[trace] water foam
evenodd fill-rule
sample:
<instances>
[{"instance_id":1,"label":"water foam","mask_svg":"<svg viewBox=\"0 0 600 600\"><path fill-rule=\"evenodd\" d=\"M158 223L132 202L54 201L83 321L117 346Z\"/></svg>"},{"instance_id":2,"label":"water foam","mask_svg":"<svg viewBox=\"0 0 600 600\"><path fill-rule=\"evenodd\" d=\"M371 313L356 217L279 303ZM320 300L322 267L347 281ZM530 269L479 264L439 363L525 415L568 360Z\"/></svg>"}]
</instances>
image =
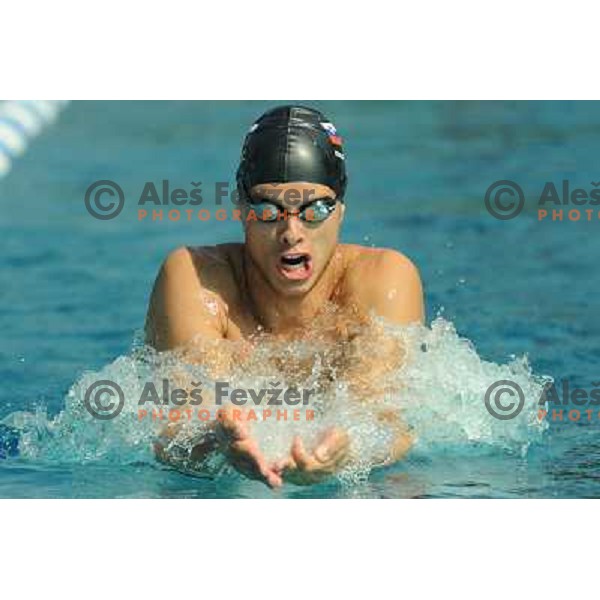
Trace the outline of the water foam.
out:
<instances>
[{"instance_id":1,"label":"water foam","mask_svg":"<svg viewBox=\"0 0 600 600\"><path fill-rule=\"evenodd\" d=\"M398 327L382 324L388 336L400 341L405 350L398 367L386 375L385 388L377 402L358 402L353 399L349 384L335 368L341 344L321 348L312 341L267 342L258 344L252 360L237 368L230 378L238 387L261 389L276 381L283 387L290 385L317 389L316 401L309 406L318 414L316 419L283 422L272 419L253 423L252 430L268 459L276 459L288 454L294 435L300 435L309 449L324 429L336 425L349 433L356 456L339 476L342 481L357 483L369 475L376 457L384 453L392 438L391 428L374 417L381 406L400 411L416 437L410 454L417 455L462 450L476 446L525 455L531 444L539 439L547 425L537 419L537 401L548 378L533 374L526 357L515 358L503 365L483 360L470 341L459 336L451 322L439 316L429 326ZM145 383L150 380L158 381L176 369L209 390L214 382L203 366L184 363L177 352L158 353L139 343L138 337L127 355L120 356L97 372L89 371L82 374L66 394L64 409L52 419L41 406L33 413L13 413L3 420L4 425L20 431L19 450L21 459L67 463L103 462L123 464L155 461L153 443L164 423L139 418L139 402ZM518 416L509 420L498 420L490 415L483 400L487 388L497 380L512 380L520 386L526 398L524 408ZM122 412L112 420L98 420L91 415L84 403L86 391L97 380L112 380L122 388L125 400ZM192 420L186 428L194 428L200 437L206 430L205 424ZM358 351L373 356L374 349L365 343ZM213 463L213 474L222 470L225 463L221 460ZM379 362L400 358L378 355ZM327 388L323 382L332 379L334 383ZM310 368L296 369L301 364Z\"/></svg>"}]
</instances>

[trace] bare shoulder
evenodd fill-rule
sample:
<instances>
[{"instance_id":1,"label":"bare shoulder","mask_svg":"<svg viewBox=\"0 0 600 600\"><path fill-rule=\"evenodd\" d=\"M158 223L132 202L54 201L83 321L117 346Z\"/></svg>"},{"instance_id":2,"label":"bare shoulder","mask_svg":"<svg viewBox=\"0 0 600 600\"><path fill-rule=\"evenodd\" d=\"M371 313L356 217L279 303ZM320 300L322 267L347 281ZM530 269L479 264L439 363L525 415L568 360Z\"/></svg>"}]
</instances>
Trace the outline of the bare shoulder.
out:
<instances>
[{"instance_id":1,"label":"bare shoulder","mask_svg":"<svg viewBox=\"0 0 600 600\"><path fill-rule=\"evenodd\" d=\"M167 291L171 290L180 297L194 298L200 296L218 301L226 309L227 304L236 293L237 287L234 263L234 258L236 251L235 244L223 244L215 246L181 246L169 252L160 269L158 277L163 283L162 290Z\"/></svg>"},{"instance_id":2,"label":"bare shoulder","mask_svg":"<svg viewBox=\"0 0 600 600\"><path fill-rule=\"evenodd\" d=\"M234 244L226 244L218 246L181 246L171 251L162 263L154 284L149 303L146 324L146 340L158 349L173 348L182 345L199 333L215 338L223 337L226 329L228 301L236 289L234 270L232 264L232 258L235 254Z\"/></svg>"},{"instance_id":3,"label":"bare shoulder","mask_svg":"<svg viewBox=\"0 0 600 600\"><path fill-rule=\"evenodd\" d=\"M408 279L420 278L419 270L415 264L409 257L395 249L387 248L376 248L350 244L346 244L341 246L346 259L346 269L352 279L359 279L364 282L373 280L377 281L389 277Z\"/></svg>"},{"instance_id":4,"label":"bare shoulder","mask_svg":"<svg viewBox=\"0 0 600 600\"><path fill-rule=\"evenodd\" d=\"M345 257L346 273L344 277L347 297L366 310L373 310L380 315L398 323L405 323L424 320L424 316L422 283L418 268L410 258L395 249L387 248L374 248L357 245L344 245L342 249Z\"/></svg>"},{"instance_id":5,"label":"bare shoulder","mask_svg":"<svg viewBox=\"0 0 600 600\"><path fill-rule=\"evenodd\" d=\"M171 251L164 260L161 270L173 278L177 278L178 282L183 285L187 283L213 292L219 295L224 295L235 282L235 267L236 255L240 253L238 244L222 244L214 246L181 246Z\"/></svg>"}]
</instances>

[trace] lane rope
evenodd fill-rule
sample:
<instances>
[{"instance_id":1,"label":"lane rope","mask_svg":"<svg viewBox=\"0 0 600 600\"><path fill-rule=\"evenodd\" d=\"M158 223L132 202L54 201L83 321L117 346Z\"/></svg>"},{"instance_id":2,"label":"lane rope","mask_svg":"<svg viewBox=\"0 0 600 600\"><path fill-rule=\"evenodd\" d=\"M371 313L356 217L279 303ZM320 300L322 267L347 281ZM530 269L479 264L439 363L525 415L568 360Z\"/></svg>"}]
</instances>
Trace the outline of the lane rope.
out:
<instances>
[{"instance_id":1,"label":"lane rope","mask_svg":"<svg viewBox=\"0 0 600 600\"><path fill-rule=\"evenodd\" d=\"M69 101L29 100L21 101L5 101L0 104L0 179L8 175L12 168L14 161L25 153L30 142L44 130L56 121L60 113L67 105Z\"/></svg>"}]
</instances>

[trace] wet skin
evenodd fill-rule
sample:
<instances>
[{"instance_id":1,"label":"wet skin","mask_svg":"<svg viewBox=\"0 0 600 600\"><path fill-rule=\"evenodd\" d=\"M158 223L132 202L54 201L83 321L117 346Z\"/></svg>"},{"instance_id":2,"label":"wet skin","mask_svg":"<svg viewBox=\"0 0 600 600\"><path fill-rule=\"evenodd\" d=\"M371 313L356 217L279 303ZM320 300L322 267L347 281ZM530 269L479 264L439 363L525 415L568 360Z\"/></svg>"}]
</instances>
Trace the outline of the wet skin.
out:
<instances>
[{"instance_id":1,"label":"wet skin","mask_svg":"<svg viewBox=\"0 0 600 600\"><path fill-rule=\"evenodd\" d=\"M246 205L243 212L245 242L212 246L181 247L171 252L162 264L152 291L146 321L146 341L160 351L186 347L189 360L209 366L214 376L225 376L232 366L250 354L257 339L287 340L319 338L333 344L341 340L354 342L357 348L363 340L353 338L354 325L368 322L371 313L397 325L424 322L423 291L418 270L408 258L396 250L339 243L338 238L346 207L338 201L331 215L320 223L302 221L294 212L320 198L334 198L334 192L326 186L304 182L284 184L262 184L251 189L252 200L266 199L289 212L286 217L274 222L262 222L251 217L252 205ZM307 449L300 438L294 439L288 456L271 463L266 460L248 425L226 415L217 425L222 449L240 472L278 488L285 479L297 483L313 483L336 472L348 459L351 444L347 433L339 428L324 431L315 448ZM348 375L369 373L373 380L384 375L385 362L363 352L360 360L350 368ZM398 422L398 436L390 451L390 460L398 460L410 447L410 437L396 416L387 411L380 418ZM373 329L370 341L380 350L385 348L386 340L379 330ZM157 447L157 458L168 462L169 458L162 447ZM337 310L326 312L323 307L333 307ZM377 355L386 356L384 349Z\"/></svg>"}]
</instances>

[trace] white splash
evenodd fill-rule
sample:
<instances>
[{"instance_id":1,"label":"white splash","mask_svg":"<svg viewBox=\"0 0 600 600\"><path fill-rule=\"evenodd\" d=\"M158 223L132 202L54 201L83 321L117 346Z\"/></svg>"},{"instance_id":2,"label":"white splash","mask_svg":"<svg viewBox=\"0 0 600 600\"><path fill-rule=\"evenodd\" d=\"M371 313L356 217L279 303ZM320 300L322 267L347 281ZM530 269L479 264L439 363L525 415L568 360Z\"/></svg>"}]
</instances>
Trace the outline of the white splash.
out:
<instances>
[{"instance_id":1,"label":"white splash","mask_svg":"<svg viewBox=\"0 0 600 600\"><path fill-rule=\"evenodd\" d=\"M548 378L532 374L526 357L516 358L504 365L482 360L470 341L459 336L452 323L439 316L429 326L385 327L388 334L402 341L407 353L402 366L390 374L381 403L399 410L417 438L411 453L433 453L477 446L500 452L506 451L525 454L531 443L539 439L547 425L537 419L537 401ZM85 372L72 386L65 398L65 407L56 417L48 419L43 409L30 413L13 413L2 422L21 431L19 449L22 459L82 463L90 461L125 463L154 460L153 442L164 423L147 418L140 419L140 398L145 383L150 380L157 381L177 369L205 389L215 385L202 366L183 364L176 352L159 353L135 343L129 355L119 357L98 372ZM287 384L320 390L313 405L319 418L312 420L258 420L253 426L253 432L267 457L273 460L288 453L294 435L300 435L308 448L325 428L336 425L348 431L359 456L340 476L341 480L354 482L364 479L373 467L373 457L380 455L390 442L391 431L374 418L374 411L353 400L346 381L334 370L332 356L340 349L334 347L331 355L319 351L314 343L294 341L260 344L250 365L239 366L230 379L237 387L261 389L276 381L284 388ZM483 401L486 390L494 381L510 379L520 386L526 398L525 407L516 418L504 421L492 418ZM124 405L121 413L112 420L101 421L92 416L85 405L86 390L97 380L111 380L120 386L124 394ZM332 378L335 384L326 389L323 380ZM382 355L378 359L385 361L395 357ZM373 349L366 346L363 351L372 353Z\"/></svg>"}]
</instances>

